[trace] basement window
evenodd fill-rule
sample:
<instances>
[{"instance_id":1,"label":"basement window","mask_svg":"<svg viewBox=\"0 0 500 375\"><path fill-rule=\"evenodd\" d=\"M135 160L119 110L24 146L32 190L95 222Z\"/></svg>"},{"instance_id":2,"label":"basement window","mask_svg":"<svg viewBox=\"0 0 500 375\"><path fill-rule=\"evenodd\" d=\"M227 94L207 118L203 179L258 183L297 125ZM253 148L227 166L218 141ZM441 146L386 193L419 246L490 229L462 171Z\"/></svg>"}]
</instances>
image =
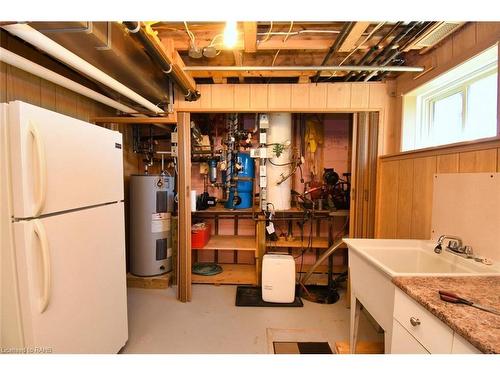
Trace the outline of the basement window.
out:
<instances>
[{"instance_id":1,"label":"basement window","mask_svg":"<svg viewBox=\"0 0 500 375\"><path fill-rule=\"evenodd\" d=\"M498 45L490 48L464 63L419 87L411 92L403 96L403 112L402 151L407 151L493 137L497 136L498 54Z\"/></svg>"}]
</instances>

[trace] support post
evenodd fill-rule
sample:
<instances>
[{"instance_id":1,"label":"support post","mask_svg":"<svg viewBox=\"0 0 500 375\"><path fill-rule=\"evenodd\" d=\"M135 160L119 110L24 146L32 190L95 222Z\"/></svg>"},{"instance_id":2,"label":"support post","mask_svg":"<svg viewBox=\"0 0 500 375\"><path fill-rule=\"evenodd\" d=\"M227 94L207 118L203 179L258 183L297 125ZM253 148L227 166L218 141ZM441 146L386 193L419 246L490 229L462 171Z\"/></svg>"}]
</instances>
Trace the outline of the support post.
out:
<instances>
[{"instance_id":1,"label":"support post","mask_svg":"<svg viewBox=\"0 0 500 375\"><path fill-rule=\"evenodd\" d=\"M191 301L191 203L190 199L191 183L191 145L190 122L190 113L181 111L178 115L178 194L178 257L177 299L183 302L187 302Z\"/></svg>"}]
</instances>

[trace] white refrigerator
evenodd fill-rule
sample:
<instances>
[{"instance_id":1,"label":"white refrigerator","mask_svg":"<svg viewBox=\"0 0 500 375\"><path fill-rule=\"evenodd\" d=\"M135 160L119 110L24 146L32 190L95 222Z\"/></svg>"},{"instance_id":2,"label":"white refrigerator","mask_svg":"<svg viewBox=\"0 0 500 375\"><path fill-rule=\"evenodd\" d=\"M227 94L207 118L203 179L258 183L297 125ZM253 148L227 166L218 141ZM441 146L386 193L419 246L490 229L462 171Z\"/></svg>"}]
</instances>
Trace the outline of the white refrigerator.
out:
<instances>
[{"instance_id":1,"label":"white refrigerator","mask_svg":"<svg viewBox=\"0 0 500 375\"><path fill-rule=\"evenodd\" d=\"M0 261L1 299L0 344L2 352L103 353L116 353L124 346L128 338L126 288L122 136L119 132L113 131L19 101L0 105L0 152L1 246Z\"/></svg>"}]
</instances>

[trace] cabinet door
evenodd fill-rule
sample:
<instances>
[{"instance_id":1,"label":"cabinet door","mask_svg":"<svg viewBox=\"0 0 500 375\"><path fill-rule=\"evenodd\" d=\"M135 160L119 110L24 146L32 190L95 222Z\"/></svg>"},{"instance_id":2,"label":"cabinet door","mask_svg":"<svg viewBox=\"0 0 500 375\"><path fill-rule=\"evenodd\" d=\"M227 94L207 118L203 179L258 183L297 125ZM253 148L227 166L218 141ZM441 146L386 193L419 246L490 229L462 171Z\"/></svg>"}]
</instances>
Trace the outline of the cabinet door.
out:
<instances>
[{"instance_id":1,"label":"cabinet door","mask_svg":"<svg viewBox=\"0 0 500 375\"><path fill-rule=\"evenodd\" d=\"M125 254L123 203L117 203L28 221L16 222L14 226L16 256L25 344L27 348L46 348L55 353L117 353L128 338L127 319Z\"/></svg>"},{"instance_id":2,"label":"cabinet door","mask_svg":"<svg viewBox=\"0 0 500 375\"><path fill-rule=\"evenodd\" d=\"M430 354L411 334L409 334L406 330L400 323L393 319L392 345L391 343L391 354Z\"/></svg>"},{"instance_id":3,"label":"cabinet door","mask_svg":"<svg viewBox=\"0 0 500 375\"><path fill-rule=\"evenodd\" d=\"M29 218L84 207L123 200L123 158L122 135L118 132L107 129L51 111L18 101L9 103L8 124L10 143L13 198L14 218ZM89 184L95 184L98 188L89 188Z\"/></svg>"}]
</instances>

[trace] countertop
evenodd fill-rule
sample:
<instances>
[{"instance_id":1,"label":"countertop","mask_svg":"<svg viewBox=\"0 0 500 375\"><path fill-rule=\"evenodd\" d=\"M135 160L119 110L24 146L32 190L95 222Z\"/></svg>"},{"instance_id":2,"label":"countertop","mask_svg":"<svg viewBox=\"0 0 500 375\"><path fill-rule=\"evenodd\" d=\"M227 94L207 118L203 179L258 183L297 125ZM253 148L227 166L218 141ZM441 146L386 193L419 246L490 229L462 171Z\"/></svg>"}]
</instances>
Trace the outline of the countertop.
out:
<instances>
[{"instance_id":1,"label":"countertop","mask_svg":"<svg viewBox=\"0 0 500 375\"><path fill-rule=\"evenodd\" d=\"M402 276L392 278L393 283L464 338L483 353L493 353L500 354L500 316L466 305L449 303L441 300L438 291L443 290L449 291L473 302L500 310L500 276L490 276L442 277L424 276L408 277Z\"/></svg>"}]
</instances>

